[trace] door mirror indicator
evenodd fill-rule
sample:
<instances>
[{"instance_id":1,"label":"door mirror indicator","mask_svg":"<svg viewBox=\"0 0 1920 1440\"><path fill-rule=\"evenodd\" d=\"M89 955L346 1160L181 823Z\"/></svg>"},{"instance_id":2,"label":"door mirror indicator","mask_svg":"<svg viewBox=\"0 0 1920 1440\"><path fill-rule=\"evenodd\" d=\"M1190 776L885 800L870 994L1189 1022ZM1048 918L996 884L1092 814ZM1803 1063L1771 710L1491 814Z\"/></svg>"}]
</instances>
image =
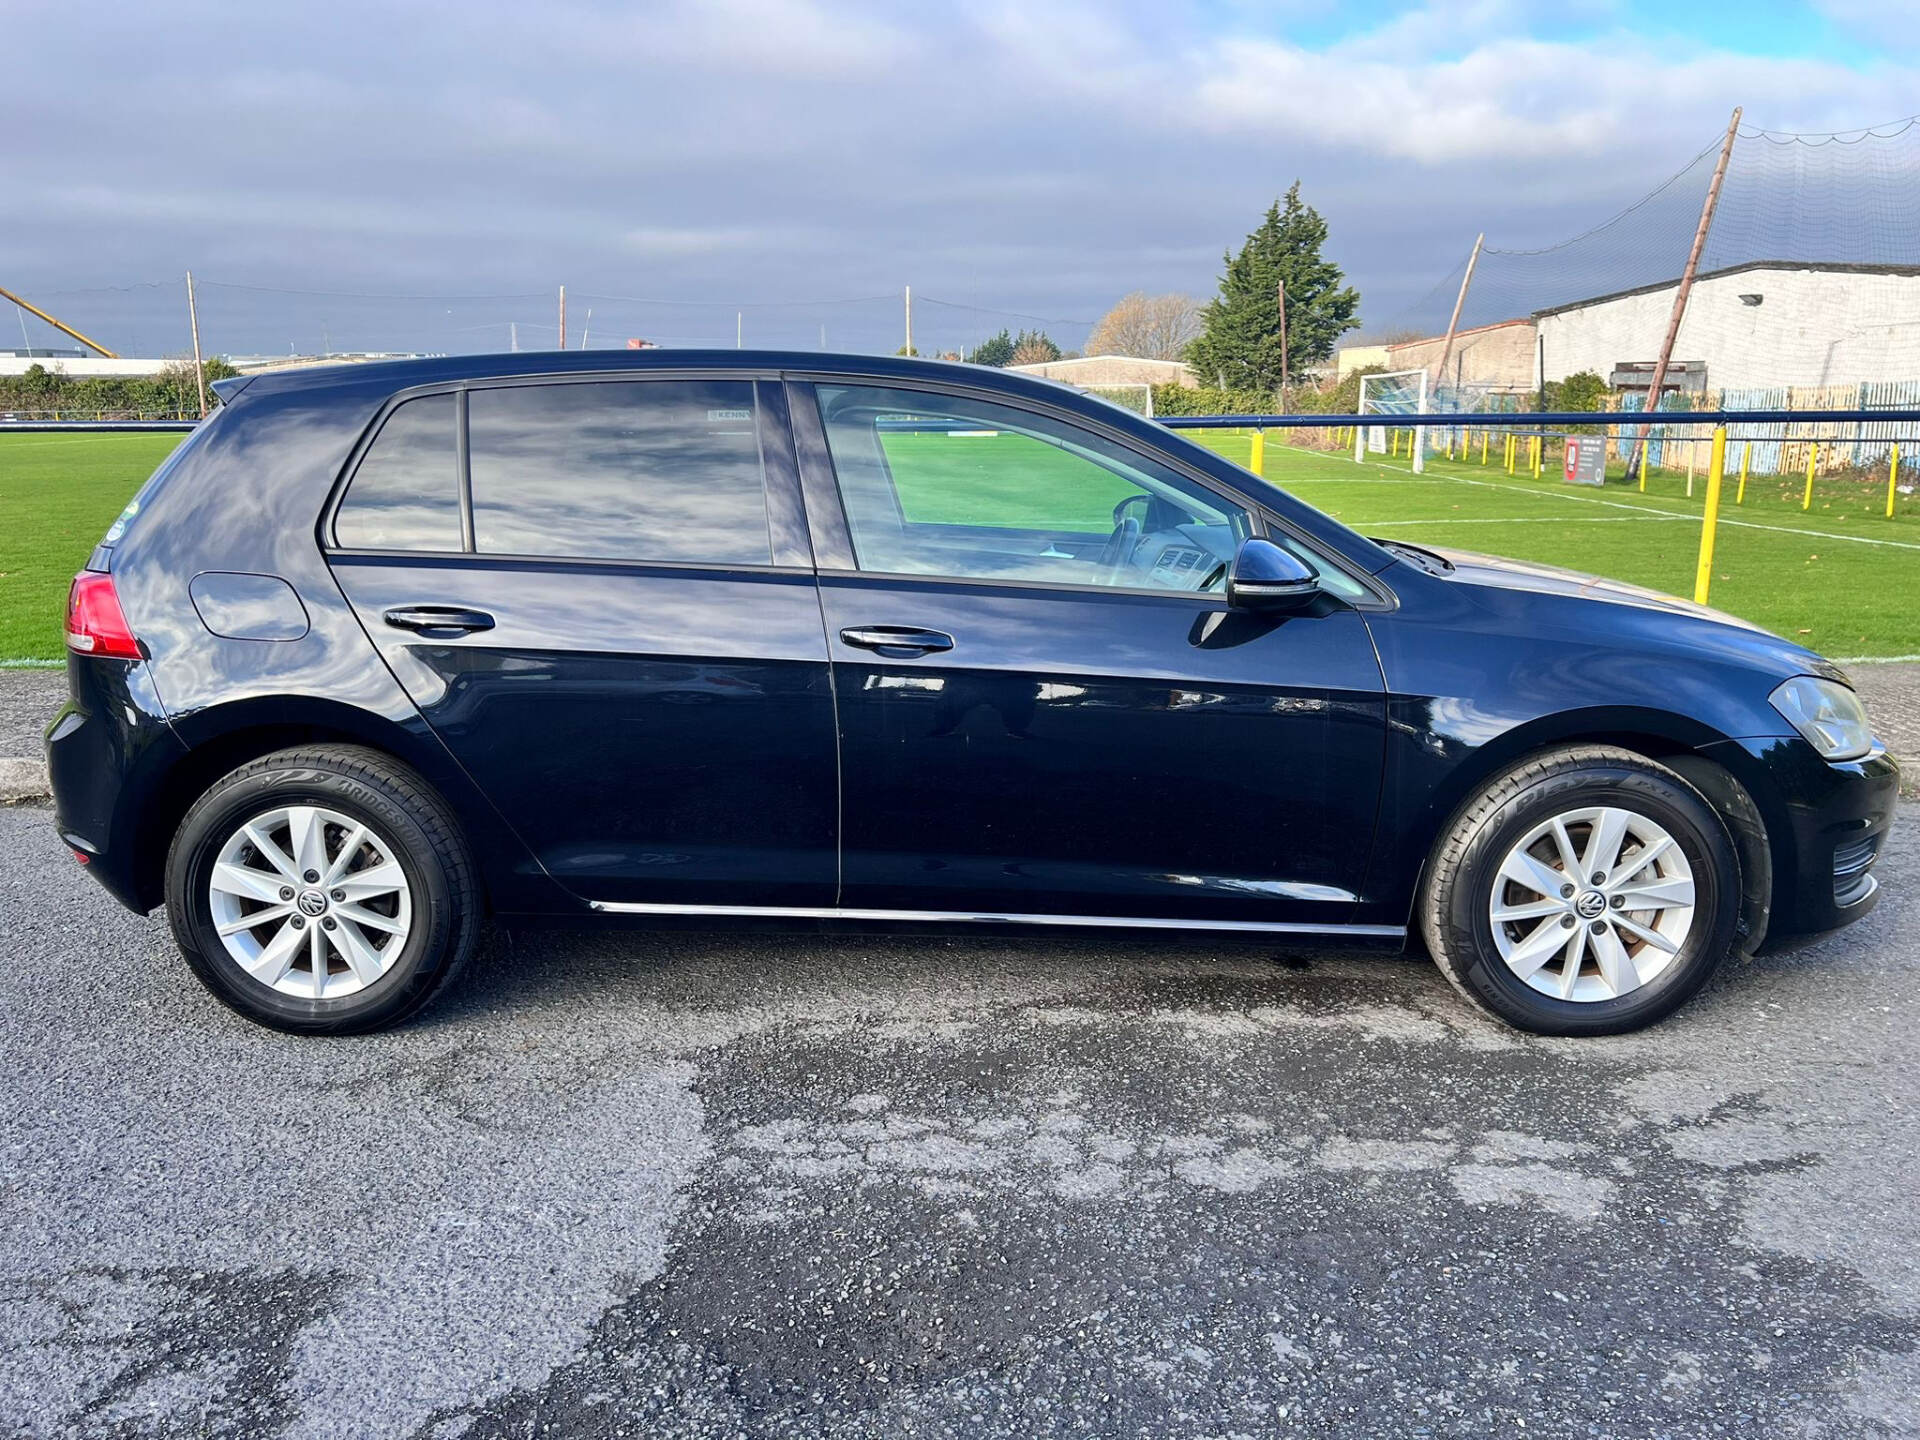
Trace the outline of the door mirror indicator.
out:
<instances>
[{"instance_id":1,"label":"door mirror indicator","mask_svg":"<svg viewBox=\"0 0 1920 1440\"><path fill-rule=\"evenodd\" d=\"M1251 537L1241 543L1235 555L1227 579L1228 604L1241 610L1280 611L1302 608L1321 592L1317 571L1288 550L1266 539Z\"/></svg>"}]
</instances>

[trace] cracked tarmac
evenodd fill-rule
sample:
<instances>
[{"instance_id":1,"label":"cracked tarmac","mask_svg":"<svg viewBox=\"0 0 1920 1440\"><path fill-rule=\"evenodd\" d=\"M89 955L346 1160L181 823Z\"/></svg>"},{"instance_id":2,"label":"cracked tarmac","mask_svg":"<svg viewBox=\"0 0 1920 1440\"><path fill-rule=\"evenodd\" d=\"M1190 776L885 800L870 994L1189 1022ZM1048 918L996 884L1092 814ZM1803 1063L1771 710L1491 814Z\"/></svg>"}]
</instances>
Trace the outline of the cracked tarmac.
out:
<instances>
[{"instance_id":1,"label":"cracked tarmac","mask_svg":"<svg viewBox=\"0 0 1920 1440\"><path fill-rule=\"evenodd\" d=\"M204 996L173 951L162 919L128 916L73 869L41 809L0 810L0 1205L0 1434L24 1436L1355 1435L1806 1436L1920 1435L1920 1060L1920 805L1905 804L1882 872L1886 898L1869 920L1809 950L1739 965L1665 1026L1612 1041L1529 1040L1469 1013L1425 960L1292 955L1200 944L645 934L524 934L494 943L452 1000L408 1030L349 1041L301 1040L251 1028Z\"/></svg>"}]
</instances>

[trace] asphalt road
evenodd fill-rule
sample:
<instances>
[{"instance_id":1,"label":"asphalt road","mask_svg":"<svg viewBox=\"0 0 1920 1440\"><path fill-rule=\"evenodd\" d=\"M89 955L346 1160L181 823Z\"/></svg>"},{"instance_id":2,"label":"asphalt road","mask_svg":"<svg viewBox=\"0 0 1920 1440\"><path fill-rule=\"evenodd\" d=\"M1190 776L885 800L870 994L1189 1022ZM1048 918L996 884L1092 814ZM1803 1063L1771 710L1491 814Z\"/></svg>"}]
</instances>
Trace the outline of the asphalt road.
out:
<instances>
[{"instance_id":1,"label":"asphalt road","mask_svg":"<svg viewBox=\"0 0 1920 1440\"><path fill-rule=\"evenodd\" d=\"M162 921L123 914L64 856L41 808L0 811L0 1435L38 1436L1317 1435L1920 1435L1920 805L1906 805L1884 873L1888 896L1873 918L1817 949L1739 967L1675 1020L1646 1035L1599 1042L1530 1041L1469 1015L1426 962L1303 957L1193 946L664 936L534 936L495 944L454 1001L402 1033L349 1041L294 1040L245 1025L205 997L173 952Z\"/></svg>"}]
</instances>

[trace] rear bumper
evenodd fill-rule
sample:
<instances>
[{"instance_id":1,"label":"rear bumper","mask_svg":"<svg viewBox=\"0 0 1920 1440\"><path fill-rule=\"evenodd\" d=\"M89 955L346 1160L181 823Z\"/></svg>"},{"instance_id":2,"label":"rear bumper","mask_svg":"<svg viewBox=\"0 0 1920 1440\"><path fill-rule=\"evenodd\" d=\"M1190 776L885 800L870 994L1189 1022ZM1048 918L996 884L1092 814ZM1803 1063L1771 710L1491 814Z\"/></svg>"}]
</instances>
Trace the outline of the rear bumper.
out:
<instances>
[{"instance_id":1,"label":"rear bumper","mask_svg":"<svg viewBox=\"0 0 1920 1440\"><path fill-rule=\"evenodd\" d=\"M186 751L165 719L143 663L69 655L69 699L46 730L45 743L58 834L89 871L119 902L143 914L162 899L154 879L160 870L142 852L142 820L170 768Z\"/></svg>"},{"instance_id":2,"label":"rear bumper","mask_svg":"<svg viewBox=\"0 0 1920 1440\"><path fill-rule=\"evenodd\" d=\"M1898 792L1899 764L1878 742L1867 758L1829 764L1799 737L1733 740L1707 747L1704 753L1732 771L1757 801L1766 824L1773 867L1773 885L1767 947L1843 927L1869 914L1879 899L1879 885L1874 873L1892 824Z\"/></svg>"}]
</instances>

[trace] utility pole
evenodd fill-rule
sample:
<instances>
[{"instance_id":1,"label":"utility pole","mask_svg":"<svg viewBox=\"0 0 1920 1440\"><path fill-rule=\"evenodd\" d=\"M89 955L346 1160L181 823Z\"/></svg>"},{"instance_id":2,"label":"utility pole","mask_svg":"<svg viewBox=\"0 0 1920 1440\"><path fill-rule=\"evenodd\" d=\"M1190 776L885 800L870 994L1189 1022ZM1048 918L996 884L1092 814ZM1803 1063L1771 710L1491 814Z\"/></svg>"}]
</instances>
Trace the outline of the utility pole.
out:
<instances>
[{"instance_id":1,"label":"utility pole","mask_svg":"<svg viewBox=\"0 0 1920 1440\"><path fill-rule=\"evenodd\" d=\"M914 354L912 331L911 300L911 285L905 287L904 293L905 299L905 355L910 359Z\"/></svg>"},{"instance_id":2,"label":"utility pole","mask_svg":"<svg viewBox=\"0 0 1920 1440\"><path fill-rule=\"evenodd\" d=\"M197 309L191 272L186 273L186 287L189 310L195 375L200 417L204 419L208 411L206 390L197 318Z\"/></svg>"},{"instance_id":3,"label":"utility pole","mask_svg":"<svg viewBox=\"0 0 1920 1440\"><path fill-rule=\"evenodd\" d=\"M1452 354L1459 322L1468 292L1484 242L1484 232L1476 238L1450 318L1436 375L1439 381L1444 381L1448 361ZM1456 395L1456 409L1460 401Z\"/></svg>"},{"instance_id":4,"label":"utility pole","mask_svg":"<svg viewBox=\"0 0 1920 1440\"><path fill-rule=\"evenodd\" d=\"M560 284L558 295L558 348L563 351L567 348L566 303L566 292L564 284Z\"/></svg>"},{"instance_id":5,"label":"utility pole","mask_svg":"<svg viewBox=\"0 0 1920 1440\"><path fill-rule=\"evenodd\" d=\"M736 349L743 348L743 311L736 311Z\"/></svg>"},{"instance_id":6,"label":"utility pole","mask_svg":"<svg viewBox=\"0 0 1920 1440\"><path fill-rule=\"evenodd\" d=\"M1286 411L1288 390L1290 380L1285 286L1283 278L1277 284L1277 293L1279 312L1279 335L1281 347L1281 391L1280 398L1282 411Z\"/></svg>"},{"instance_id":7,"label":"utility pole","mask_svg":"<svg viewBox=\"0 0 1920 1440\"><path fill-rule=\"evenodd\" d=\"M1661 390L1715 210L1743 111L1737 106L1732 114L1704 204L1690 251L1676 294L1669 321L1650 382L1646 410L1649 415L1658 410ZM1651 420L1644 430L1643 439L1636 439L1626 473L1631 477L1645 437L1651 437Z\"/></svg>"},{"instance_id":8,"label":"utility pole","mask_svg":"<svg viewBox=\"0 0 1920 1440\"><path fill-rule=\"evenodd\" d=\"M588 348L588 342L592 310L589 306L583 325L581 340L579 348L583 350Z\"/></svg>"},{"instance_id":9,"label":"utility pole","mask_svg":"<svg viewBox=\"0 0 1920 1440\"><path fill-rule=\"evenodd\" d=\"M827 348L826 326L822 323L819 328L819 347L822 352L825 352Z\"/></svg>"},{"instance_id":10,"label":"utility pole","mask_svg":"<svg viewBox=\"0 0 1920 1440\"><path fill-rule=\"evenodd\" d=\"M517 322L510 322L510 348L513 353L518 353L517 332Z\"/></svg>"}]
</instances>

